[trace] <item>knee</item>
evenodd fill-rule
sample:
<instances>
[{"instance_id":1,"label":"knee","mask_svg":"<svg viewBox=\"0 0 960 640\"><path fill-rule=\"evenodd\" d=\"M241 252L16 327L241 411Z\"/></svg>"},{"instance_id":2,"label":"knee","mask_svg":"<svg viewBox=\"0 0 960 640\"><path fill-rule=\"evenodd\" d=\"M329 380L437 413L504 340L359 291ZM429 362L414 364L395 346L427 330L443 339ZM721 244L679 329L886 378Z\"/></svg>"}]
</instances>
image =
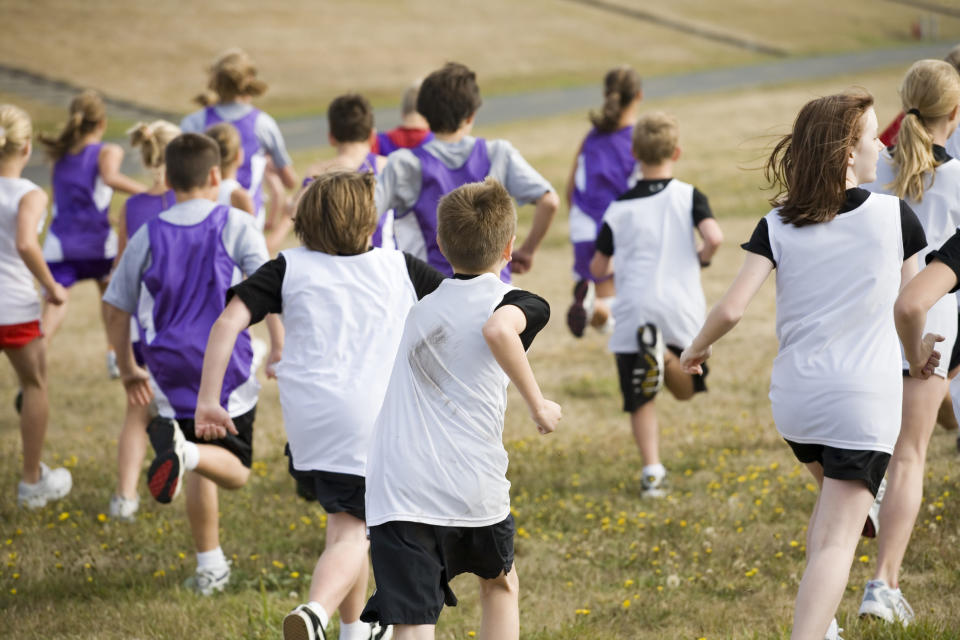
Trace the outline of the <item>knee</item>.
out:
<instances>
[{"instance_id":1,"label":"knee","mask_svg":"<svg viewBox=\"0 0 960 640\"><path fill-rule=\"evenodd\" d=\"M221 485L224 489L233 490L240 489L248 482L250 475L250 468L244 466L239 470L230 479L222 484Z\"/></svg>"},{"instance_id":2,"label":"knee","mask_svg":"<svg viewBox=\"0 0 960 640\"><path fill-rule=\"evenodd\" d=\"M505 593L510 595L515 598L518 597L519 589L519 581L516 570L511 569L511 571L492 579L481 579L480 586L482 596L488 596L496 594Z\"/></svg>"},{"instance_id":3,"label":"knee","mask_svg":"<svg viewBox=\"0 0 960 640\"><path fill-rule=\"evenodd\" d=\"M695 394L695 392L691 384L689 387L685 385L678 389L670 389L673 396L678 400L682 401L686 401L692 399Z\"/></svg>"}]
</instances>

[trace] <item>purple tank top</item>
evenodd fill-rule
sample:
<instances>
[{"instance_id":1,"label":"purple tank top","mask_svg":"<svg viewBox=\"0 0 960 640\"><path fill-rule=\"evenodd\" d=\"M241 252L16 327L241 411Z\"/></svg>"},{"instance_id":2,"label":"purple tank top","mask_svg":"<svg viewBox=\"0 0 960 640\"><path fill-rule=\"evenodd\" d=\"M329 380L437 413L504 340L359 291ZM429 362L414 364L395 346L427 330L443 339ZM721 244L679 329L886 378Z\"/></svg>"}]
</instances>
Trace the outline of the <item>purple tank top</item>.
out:
<instances>
[{"instance_id":1,"label":"purple tank top","mask_svg":"<svg viewBox=\"0 0 960 640\"><path fill-rule=\"evenodd\" d=\"M104 207L98 207L94 197L99 175L99 154L103 144L89 144L76 154L66 154L55 163L52 175L52 185L55 213L49 230L60 241L64 260L85 260L105 258L105 245L111 230L108 216L109 202Z\"/></svg>"},{"instance_id":2,"label":"purple tank top","mask_svg":"<svg viewBox=\"0 0 960 640\"><path fill-rule=\"evenodd\" d=\"M421 186L418 199L406 215L412 214L416 216L423 238L427 253L426 261L431 265L448 276L453 274L452 268L440 251L436 241L437 223L437 208L439 201L443 196L464 184L483 181L489 173L491 165L488 154L486 140L477 137L474 147L466 161L460 168L451 169L421 146L410 150L418 158L421 168ZM501 278L507 283L510 279L509 265L501 274Z\"/></svg>"},{"instance_id":3,"label":"purple tank top","mask_svg":"<svg viewBox=\"0 0 960 640\"><path fill-rule=\"evenodd\" d=\"M175 225L157 217L147 223L152 261L143 276L143 282L155 301L152 313L156 335L152 342L143 344L144 358L151 373L173 407L177 418L192 418L195 412L203 359L208 335L214 323L224 308L227 291L231 285L236 264L223 245L222 233L228 219L229 207L218 204L203 221L191 226ZM239 336L227 367L220 400L225 408L229 395L249 378L251 372L252 350L249 332L245 329Z\"/></svg>"},{"instance_id":4,"label":"purple tank top","mask_svg":"<svg viewBox=\"0 0 960 640\"><path fill-rule=\"evenodd\" d=\"M632 154L632 142L633 126L628 126L609 133L600 132L596 129L591 130L583 142L581 153L585 174L585 187L582 191L575 186L573 193L573 203L584 212L591 216L599 226L606 210L610 203L628 190L628 182L635 169L636 161Z\"/></svg>"},{"instance_id":5,"label":"purple tank top","mask_svg":"<svg viewBox=\"0 0 960 640\"><path fill-rule=\"evenodd\" d=\"M259 212L263 204L262 179L257 183L255 190L251 190L253 175L251 163L256 154L260 152L261 147L255 133L255 127L256 121L261 111L253 107L249 112L237 120L228 121L238 130L245 159L237 171L236 180L246 189L251 192L254 203L254 213ZM224 120L217 112L214 106L205 108L205 129Z\"/></svg>"},{"instance_id":6,"label":"purple tank top","mask_svg":"<svg viewBox=\"0 0 960 640\"><path fill-rule=\"evenodd\" d=\"M144 193L131 196L127 199L125 207L127 240L129 240L139 228L157 216L163 211L173 206L176 202L173 190L169 190L163 194L155 195Z\"/></svg>"}]
</instances>

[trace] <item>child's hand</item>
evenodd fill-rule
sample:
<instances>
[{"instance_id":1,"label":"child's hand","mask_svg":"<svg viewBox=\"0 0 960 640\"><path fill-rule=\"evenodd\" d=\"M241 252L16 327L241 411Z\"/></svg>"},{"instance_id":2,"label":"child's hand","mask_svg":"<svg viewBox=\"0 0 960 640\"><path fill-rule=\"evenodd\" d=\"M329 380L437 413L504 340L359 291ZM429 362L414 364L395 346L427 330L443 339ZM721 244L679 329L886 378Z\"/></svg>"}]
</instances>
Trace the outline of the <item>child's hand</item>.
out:
<instances>
[{"instance_id":1,"label":"child's hand","mask_svg":"<svg viewBox=\"0 0 960 640\"><path fill-rule=\"evenodd\" d=\"M211 403L199 400L195 413L195 433L198 439L207 440L215 440L224 438L228 433L237 436L238 432L228 412L218 403Z\"/></svg>"},{"instance_id":2,"label":"child's hand","mask_svg":"<svg viewBox=\"0 0 960 640\"><path fill-rule=\"evenodd\" d=\"M941 354L935 348L935 343L945 340L944 336L931 333L927 333L923 338L921 342L919 356L916 363L911 361L909 371L911 376L920 379L927 379L933 374L940 362Z\"/></svg>"},{"instance_id":3,"label":"child's hand","mask_svg":"<svg viewBox=\"0 0 960 640\"><path fill-rule=\"evenodd\" d=\"M512 273L521 274L529 272L532 268L533 262L533 254L520 248L516 248L512 253L510 265L511 271Z\"/></svg>"},{"instance_id":4,"label":"child's hand","mask_svg":"<svg viewBox=\"0 0 960 640\"><path fill-rule=\"evenodd\" d=\"M141 367L137 366L127 374L122 375L121 379L127 394L128 402L134 406L147 406L153 398L153 393L149 383L149 375L147 371Z\"/></svg>"},{"instance_id":5,"label":"child's hand","mask_svg":"<svg viewBox=\"0 0 960 640\"><path fill-rule=\"evenodd\" d=\"M692 345L684 350L680 357L680 364L685 373L692 374L703 374L702 363L706 361L712 354L712 347L708 347L704 350L694 351Z\"/></svg>"},{"instance_id":6,"label":"child's hand","mask_svg":"<svg viewBox=\"0 0 960 640\"><path fill-rule=\"evenodd\" d=\"M562 410L560 405L555 402L544 399L540 405L535 411L531 411L531 416L541 434L548 434L554 431L558 423L562 417Z\"/></svg>"},{"instance_id":7,"label":"child's hand","mask_svg":"<svg viewBox=\"0 0 960 640\"><path fill-rule=\"evenodd\" d=\"M271 351L267 359L265 370L268 379L277 379L276 370L276 364L280 362L282 358L282 349L277 351Z\"/></svg>"},{"instance_id":8,"label":"child's hand","mask_svg":"<svg viewBox=\"0 0 960 640\"><path fill-rule=\"evenodd\" d=\"M67 293L65 288L58 283L54 282L53 287L45 290L45 300L51 304L59 306L65 302L67 298Z\"/></svg>"}]
</instances>

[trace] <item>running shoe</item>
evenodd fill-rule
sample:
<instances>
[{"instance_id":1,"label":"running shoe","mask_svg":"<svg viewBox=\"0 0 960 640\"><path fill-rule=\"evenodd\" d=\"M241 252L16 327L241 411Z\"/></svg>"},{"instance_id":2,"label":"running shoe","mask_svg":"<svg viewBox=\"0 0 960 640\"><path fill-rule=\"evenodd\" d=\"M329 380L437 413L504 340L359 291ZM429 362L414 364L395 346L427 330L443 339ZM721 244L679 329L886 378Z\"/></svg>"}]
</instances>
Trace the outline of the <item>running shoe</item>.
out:
<instances>
[{"instance_id":1,"label":"running shoe","mask_svg":"<svg viewBox=\"0 0 960 640\"><path fill-rule=\"evenodd\" d=\"M229 564L219 568L198 568L193 576L189 577L184 583L184 587L200 595L209 596L217 592L222 592L229 582L231 571Z\"/></svg>"},{"instance_id":2,"label":"running shoe","mask_svg":"<svg viewBox=\"0 0 960 640\"><path fill-rule=\"evenodd\" d=\"M72 490L72 476L69 470L65 468L50 469L47 465L40 462L40 479L35 483L28 483L20 481L18 487L18 505L30 509L42 508L50 501L58 500L66 496Z\"/></svg>"},{"instance_id":3,"label":"running shoe","mask_svg":"<svg viewBox=\"0 0 960 640\"><path fill-rule=\"evenodd\" d=\"M651 474L645 475L641 478L641 497L648 498L662 498L666 496L668 492L668 484L666 478L666 473L659 476Z\"/></svg>"},{"instance_id":4,"label":"running shoe","mask_svg":"<svg viewBox=\"0 0 960 640\"><path fill-rule=\"evenodd\" d=\"M825 636L825 640L843 640L839 634L844 630L839 627L836 618L834 618L829 626Z\"/></svg>"},{"instance_id":5,"label":"running shoe","mask_svg":"<svg viewBox=\"0 0 960 640\"><path fill-rule=\"evenodd\" d=\"M593 282L589 280L581 280L575 285L573 293L574 299L567 313L567 325L573 335L578 338L582 337L593 313L593 309L595 298L595 286Z\"/></svg>"},{"instance_id":6,"label":"running shoe","mask_svg":"<svg viewBox=\"0 0 960 640\"><path fill-rule=\"evenodd\" d=\"M895 589L890 588L883 580L871 580L865 586L863 599L859 611L861 617L869 615L882 619L889 623L898 622L906 628L914 619L915 615L899 588Z\"/></svg>"},{"instance_id":7,"label":"running shoe","mask_svg":"<svg viewBox=\"0 0 960 640\"><path fill-rule=\"evenodd\" d=\"M110 379L116 379L120 378L120 371L117 362L117 357L115 351L109 350L106 355L106 364L108 375Z\"/></svg>"},{"instance_id":8,"label":"running shoe","mask_svg":"<svg viewBox=\"0 0 960 640\"><path fill-rule=\"evenodd\" d=\"M111 519L127 522L134 522L136 514L139 508L139 498L128 499L115 493L111 498L109 505L108 512Z\"/></svg>"},{"instance_id":9,"label":"running shoe","mask_svg":"<svg viewBox=\"0 0 960 640\"><path fill-rule=\"evenodd\" d=\"M159 502L165 504L169 503L180 494L184 470L183 453L185 439L176 421L168 418L155 417L148 426L148 436L157 454L150 466L147 474L149 490L154 498Z\"/></svg>"},{"instance_id":10,"label":"running shoe","mask_svg":"<svg viewBox=\"0 0 960 640\"><path fill-rule=\"evenodd\" d=\"M283 640L326 640L326 636L319 617L306 605L301 604L285 616L283 623Z\"/></svg>"},{"instance_id":11,"label":"running shoe","mask_svg":"<svg viewBox=\"0 0 960 640\"><path fill-rule=\"evenodd\" d=\"M646 398L652 398L662 389L664 382L664 345L661 331L654 324L648 323L637 329L637 337L639 353L631 378L635 393Z\"/></svg>"}]
</instances>

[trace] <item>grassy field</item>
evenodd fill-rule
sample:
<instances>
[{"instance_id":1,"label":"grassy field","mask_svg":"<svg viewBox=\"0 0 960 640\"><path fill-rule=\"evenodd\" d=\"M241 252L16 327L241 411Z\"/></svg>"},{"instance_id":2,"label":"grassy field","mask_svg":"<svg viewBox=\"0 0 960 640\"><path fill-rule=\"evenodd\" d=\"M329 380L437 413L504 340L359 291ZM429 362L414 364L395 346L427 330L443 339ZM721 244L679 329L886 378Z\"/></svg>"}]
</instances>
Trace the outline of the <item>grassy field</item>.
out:
<instances>
[{"instance_id":1,"label":"grassy field","mask_svg":"<svg viewBox=\"0 0 960 640\"><path fill-rule=\"evenodd\" d=\"M802 569L806 520L816 496L812 483L773 428L766 391L775 350L773 285L768 282L739 327L715 348L709 392L686 404L660 398L663 451L674 489L667 500L646 502L638 494L640 462L622 414L614 366L603 336L592 333L577 342L562 323L572 283L564 214L559 215L529 276L518 278L518 285L542 294L552 303L554 318L535 343L530 356L545 393L563 405L565 418L555 435L539 437L512 388L506 428L517 535L523 637L531 639L618 638L764 639L788 637L793 600ZM121 385L107 381L103 364L104 341L92 284L75 288L71 312L50 353L51 420L46 459L72 468L76 488L68 498L35 513L17 510L14 497L20 444L11 400L16 386L10 367L0 367L0 456L4 470L0 502L0 636L15 638L276 638L282 616L306 595L310 572L323 543L324 514L295 498L282 453L284 438L275 383L265 381L257 420L254 472L246 489L221 495L223 547L234 563L234 580L225 595L199 600L179 586L195 567L182 501L162 509L143 491L141 515L135 524L115 523L104 515L115 480L115 446L123 411ZM808 98L858 83L875 92L883 124L897 111L895 88L902 69L752 92L644 104L645 109L666 109L678 115L685 155L676 172L708 194L728 239L703 279L708 301L717 300L740 266L742 242L767 208L758 167L772 136L787 131L799 106ZM904 569L903 589L918 613L919 623L905 631L856 619L856 608L876 555L876 542L862 542L839 615L847 639L956 639L960 625L957 456L952 436L938 431L931 446L925 500ZM499 126L478 133L508 138L561 190L575 148L587 127L582 115ZM438 638L467 638L478 629L477 588L470 577L453 582L462 604L442 613ZM300 168L327 150L294 158ZM521 231L528 227L529 209L521 213Z\"/></svg>"}]
</instances>

